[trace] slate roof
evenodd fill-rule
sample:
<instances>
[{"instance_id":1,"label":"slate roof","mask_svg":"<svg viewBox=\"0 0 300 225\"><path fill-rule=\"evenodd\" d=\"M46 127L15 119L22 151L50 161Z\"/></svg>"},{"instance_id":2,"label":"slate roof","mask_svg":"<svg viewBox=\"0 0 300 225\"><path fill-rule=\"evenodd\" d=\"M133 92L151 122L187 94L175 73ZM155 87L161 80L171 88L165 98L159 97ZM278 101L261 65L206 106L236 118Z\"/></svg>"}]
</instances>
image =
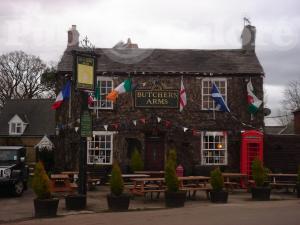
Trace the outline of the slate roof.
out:
<instances>
[{"instance_id":1,"label":"slate roof","mask_svg":"<svg viewBox=\"0 0 300 225\"><path fill-rule=\"evenodd\" d=\"M0 136L5 136L9 135L9 127L8 123L15 114L18 114L21 119L25 119L27 123L29 123L24 132L22 136L44 136L45 134L50 135L55 135L55 111L50 108L54 101L55 100L51 99L21 99L19 100L10 100L5 104L3 109L0 115Z\"/></svg>"},{"instance_id":2,"label":"slate roof","mask_svg":"<svg viewBox=\"0 0 300 225\"><path fill-rule=\"evenodd\" d=\"M263 74L264 72L262 67L255 53L256 52L246 51L242 49L216 50L179 49L141 49L143 48L134 49L96 48L95 52L97 55L97 72L151 72L171 72L196 73L238 74ZM85 51L81 48L77 47L70 48L69 46L64 53L58 65L58 71L65 72L72 71L73 61L72 50L83 52Z\"/></svg>"}]
</instances>

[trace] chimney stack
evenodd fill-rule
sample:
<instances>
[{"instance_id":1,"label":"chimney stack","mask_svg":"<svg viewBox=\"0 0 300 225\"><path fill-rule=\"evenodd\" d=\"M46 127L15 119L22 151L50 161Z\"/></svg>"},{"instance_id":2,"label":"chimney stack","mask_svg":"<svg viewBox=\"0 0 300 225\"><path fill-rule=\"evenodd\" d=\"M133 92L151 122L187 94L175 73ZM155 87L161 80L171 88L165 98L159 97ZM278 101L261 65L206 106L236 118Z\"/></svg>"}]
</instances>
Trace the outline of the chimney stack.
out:
<instances>
[{"instance_id":1,"label":"chimney stack","mask_svg":"<svg viewBox=\"0 0 300 225\"><path fill-rule=\"evenodd\" d=\"M242 49L247 51L251 51L255 52L255 47L256 31L256 27L249 24L250 25L245 25L243 30L242 33L241 37L242 41Z\"/></svg>"},{"instance_id":2,"label":"chimney stack","mask_svg":"<svg viewBox=\"0 0 300 225\"><path fill-rule=\"evenodd\" d=\"M76 46L77 48L79 45L79 33L76 28L76 25L72 25L72 26L68 31L68 42L67 46L70 47Z\"/></svg>"},{"instance_id":3,"label":"chimney stack","mask_svg":"<svg viewBox=\"0 0 300 225\"><path fill-rule=\"evenodd\" d=\"M296 135L300 135L300 108L298 109L297 110L293 112L294 116L294 132Z\"/></svg>"}]
</instances>

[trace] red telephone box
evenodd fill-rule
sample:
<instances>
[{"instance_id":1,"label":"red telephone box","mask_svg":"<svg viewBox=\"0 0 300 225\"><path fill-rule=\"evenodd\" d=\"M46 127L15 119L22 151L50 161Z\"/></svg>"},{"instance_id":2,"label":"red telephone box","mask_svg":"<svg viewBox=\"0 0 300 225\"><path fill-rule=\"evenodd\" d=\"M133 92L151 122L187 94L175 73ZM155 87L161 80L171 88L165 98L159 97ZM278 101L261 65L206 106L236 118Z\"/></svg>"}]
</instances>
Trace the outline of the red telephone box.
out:
<instances>
[{"instance_id":1,"label":"red telephone box","mask_svg":"<svg viewBox=\"0 0 300 225\"><path fill-rule=\"evenodd\" d=\"M260 132L255 130L250 130L242 132L241 150L241 154L240 167L241 173L248 174L248 179L251 175L251 165L253 160L257 157L261 160L263 161L263 133Z\"/></svg>"}]
</instances>

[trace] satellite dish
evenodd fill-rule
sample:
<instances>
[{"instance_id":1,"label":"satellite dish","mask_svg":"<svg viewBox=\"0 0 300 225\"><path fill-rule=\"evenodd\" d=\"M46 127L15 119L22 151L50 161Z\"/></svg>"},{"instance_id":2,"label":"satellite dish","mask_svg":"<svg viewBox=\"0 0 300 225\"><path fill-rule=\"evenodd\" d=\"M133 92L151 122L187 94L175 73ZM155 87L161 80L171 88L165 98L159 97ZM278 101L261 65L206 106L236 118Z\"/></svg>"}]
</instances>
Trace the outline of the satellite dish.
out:
<instances>
[{"instance_id":1,"label":"satellite dish","mask_svg":"<svg viewBox=\"0 0 300 225\"><path fill-rule=\"evenodd\" d=\"M267 116L271 114L271 110L269 108L265 108L263 109L264 115L265 116Z\"/></svg>"}]
</instances>

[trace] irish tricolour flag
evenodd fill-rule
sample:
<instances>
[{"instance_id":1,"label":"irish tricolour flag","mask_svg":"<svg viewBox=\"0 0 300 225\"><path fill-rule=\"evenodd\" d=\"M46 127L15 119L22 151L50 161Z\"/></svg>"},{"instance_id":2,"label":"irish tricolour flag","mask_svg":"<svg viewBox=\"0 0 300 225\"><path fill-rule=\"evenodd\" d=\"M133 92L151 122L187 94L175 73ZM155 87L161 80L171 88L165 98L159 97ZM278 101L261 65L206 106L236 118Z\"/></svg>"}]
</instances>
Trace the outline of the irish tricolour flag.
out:
<instances>
[{"instance_id":1,"label":"irish tricolour flag","mask_svg":"<svg viewBox=\"0 0 300 225\"><path fill-rule=\"evenodd\" d=\"M106 99L115 102L117 97L118 97L118 95L126 92L130 92L132 89L132 84L131 79L128 79L126 80L119 85L111 92L106 96Z\"/></svg>"},{"instance_id":2,"label":"irish tricolour flag","mask_svg":"<svg viewBox=\"0 0 300 225\"><path fill-rule=\"evenodd\" d=\"M253 92L254 90L252 85L251 80L250 80L247 85L248 99L248 110L251 114L255 114L258 110L262 103L262 101L257 98L254 94Z\"/></svg>"}]
</instances>

